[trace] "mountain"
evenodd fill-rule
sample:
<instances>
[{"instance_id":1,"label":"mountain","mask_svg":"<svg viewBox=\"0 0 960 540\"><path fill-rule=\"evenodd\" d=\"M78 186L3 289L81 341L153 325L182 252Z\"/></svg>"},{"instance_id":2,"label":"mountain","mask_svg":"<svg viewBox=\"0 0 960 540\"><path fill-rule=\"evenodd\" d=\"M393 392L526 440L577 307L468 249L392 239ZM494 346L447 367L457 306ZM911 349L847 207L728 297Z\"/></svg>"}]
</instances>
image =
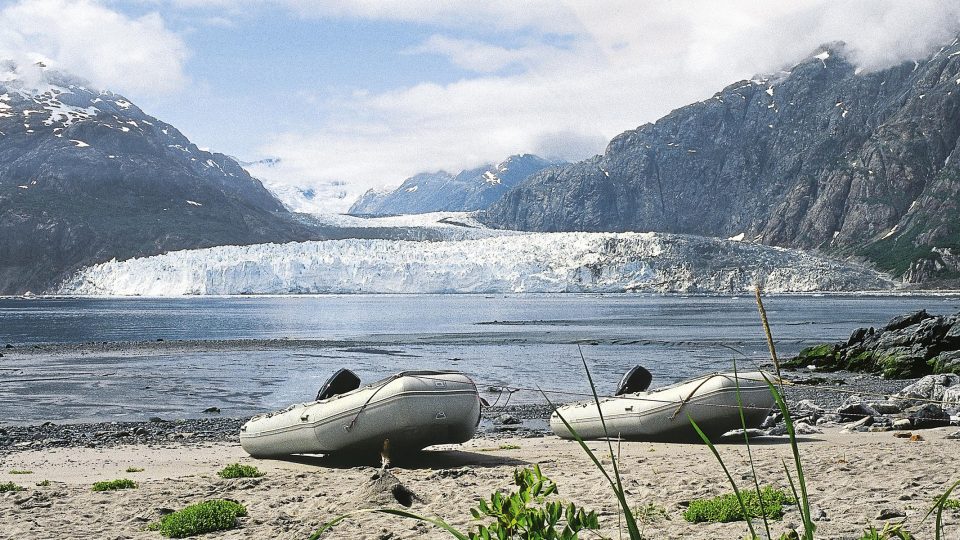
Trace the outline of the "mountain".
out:
<instances>
[{"instance_id":1,"label":"mountain","mask_svg":"<svg viewBox=\"0 0 960 540\"><path fill-rule=\"evenodd\" d=\"M217 294L359 293L629 292L748 293L761 281L769 292L888 290L893 284L883 276L864 267L815 256L801 251L710 238L654 233L506 233L492 237L424 242L409 242L378 239L352 239L244 246L226 246L174 252L120 262L113 261L85 268L63 284L59 292L67 294L167 296Z\"/></svg>"},{"instance_id":2,"label":"mountain","mask_svg":"<svg viewBox=\"0 0 960 540\"><path fill-rule=\"evenodd\" d=\"M315 188L298 186L270 181L262 178L258 178L265 188L291 212L313 214L324 213L323 197ZM281 164L281 158L266 158L254 161L237 161L244 169L255 174L264 169L273 169Z\"/></svg>"},{"instance_id":3,"label":"mountain","mask_svg":"<svg viewBox=\"0 0 960 540\"><path fill-rule=\"evenodd\" d=\"M661 119L614 137L602 155L535 174L492 205L480 219L496 227L537 231L660 231L722 237L738 237L765 244L821 250L836 256L864 258L910 282L960 279L960 148L960 46L956 40L927 59L876 71L865 71L848 61L842 43L825 46L790 70L732 84L709 99L680 108Z\"/></svg>"},{"instance_id":4,"label":"mountain","mask_svg":"<svg viewBox=\"0 0 960 540\"><path fill-rule=\"evenodd\" d=\"M348 213L358 215L412 214L443 211L472 211L486 208L510 189L531 175L556 164L531 154L513 155L500 163L463 171L456 175L441 171L434 173L421 173L405 180L398 188L391 192L369 190L352 205Z\"/></svg>"},{"instance_id":5,"label":"mountain","mask_svg":"<svg viewBox=\"0 0 960 540\"><path fill-rule=\"evenodd\" d=\"M49 69L41 64L26 67L0 62L0 295L45 290L80 267L113 259L156 254L164 251L217 245L291 241L318 238L314 228L293 220L287 210L231 157L201 150L172 126L148 115L120 94L90 89L81 81Z\"/></svg>"}]
</instances>

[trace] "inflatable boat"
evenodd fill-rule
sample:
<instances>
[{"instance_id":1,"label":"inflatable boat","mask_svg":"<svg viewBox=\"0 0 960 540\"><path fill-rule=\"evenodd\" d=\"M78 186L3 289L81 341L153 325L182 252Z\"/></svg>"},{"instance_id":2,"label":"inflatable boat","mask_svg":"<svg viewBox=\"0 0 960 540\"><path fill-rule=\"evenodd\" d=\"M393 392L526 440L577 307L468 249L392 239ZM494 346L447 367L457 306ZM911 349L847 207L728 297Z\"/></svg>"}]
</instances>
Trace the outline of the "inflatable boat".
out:
<instances>
[{"instance_id":1,"label":"inflatable boat","mask_svg":"<svg viewBox=\"0 0 960 540\"><path fill-rule=\"evenodd\" d=\"M560 438L573 439L573 435L560 419L560 414L583 439L620 438L619 439L667 442L696 442L701 440L690 424L689 418L693 419L712 441L730 431L742 428L737 396L738 383L746 428L758 427L767 416L774 402L764 376L774 382L775 377L761 372L731 373L715 373L650 391L644 391L651 378L644 369L640 388L622 391L623 381L615 397L600 398L600 410L593 399L559 406L550 418L550 427ZM598 411L602 411L606 427L605 433ZM624 379L631 377L633 370Z\"/></svg>"},{"instance_id":2,"label":"inflatable boat","mask_svg":"<svg viewBox=\"0 0 960 540\"><path fill-rule=\"evenodd\" d=\"M462 443L472 438L479 424L481 403L475 384L465 374L448 371L407 371L360 388L360 379L348 370L339 370L322 388L313 402L292 405L286 409L254 417L241 428L240 441L244 450L253 457L272 457L293 454L374 453L382 449L388 440L391 453L416 451L435 444Z\"/></svg>"}]
</instances>

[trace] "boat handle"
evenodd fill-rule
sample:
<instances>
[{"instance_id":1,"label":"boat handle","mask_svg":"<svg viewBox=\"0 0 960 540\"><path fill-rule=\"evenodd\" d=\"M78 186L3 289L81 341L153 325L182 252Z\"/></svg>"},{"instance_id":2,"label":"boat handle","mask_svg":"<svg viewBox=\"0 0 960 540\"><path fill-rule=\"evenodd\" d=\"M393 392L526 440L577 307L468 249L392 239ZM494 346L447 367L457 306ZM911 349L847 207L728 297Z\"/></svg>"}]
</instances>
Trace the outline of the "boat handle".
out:
<instances>
[{"instance_id":1,"label":"boat handle","mask_svg":"<svg viewBox=\"0 0 960 540\"><path fill-rule=\"evenodd\" d=\"M304 415L300 416L300 420L303 421L308 421L309 419L309 414Z\"/></svg>"}]
</instances>

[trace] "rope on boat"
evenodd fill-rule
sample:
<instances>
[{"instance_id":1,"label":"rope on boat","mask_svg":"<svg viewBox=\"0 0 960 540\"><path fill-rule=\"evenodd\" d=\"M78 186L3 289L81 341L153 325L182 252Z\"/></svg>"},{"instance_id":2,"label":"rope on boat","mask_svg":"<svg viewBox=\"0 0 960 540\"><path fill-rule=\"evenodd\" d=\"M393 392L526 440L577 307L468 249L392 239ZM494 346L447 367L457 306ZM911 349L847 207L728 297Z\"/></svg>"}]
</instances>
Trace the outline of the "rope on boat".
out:
<instances>
[{"instance_id":1,"label":"rope on boat","mask_svg":"<svg viewBox=\"0 0 960 540\"><path fill-rule=\"evenodd\" d=\"M814 389L822 391L848 395L861 395L889 400L907 400L918 403L928 403L942 406L950 404L942 400L916 397L906 397L876 392L827 387L780 379L781 385ZM579 398L594 398L592 393L536 387L515 386L480 380L480 385L498 389L498 396L494 403L487 408L491 409L496 408L504 393L508 395L507 399L501 407L506 407L514 393L521 391L568 396ZM615 396L605 395L598 396L601 400L612 399L628 400L669 405L678 405L678 409L674 416L689 402L696 390L687 397L681 401L661 399L636 394ZM742 406L723 403L705 403L701 405L714 407L750 410L767 410L770 408L744 405ZM750 382L768 382L762 378L753 378L740 375L738 380ZM910 414L885 414L884 416L892 418L911 418ZM705 383L710 378L721 375L721 373L712 373L701 384Z\"/></svg>"}]
</instances>

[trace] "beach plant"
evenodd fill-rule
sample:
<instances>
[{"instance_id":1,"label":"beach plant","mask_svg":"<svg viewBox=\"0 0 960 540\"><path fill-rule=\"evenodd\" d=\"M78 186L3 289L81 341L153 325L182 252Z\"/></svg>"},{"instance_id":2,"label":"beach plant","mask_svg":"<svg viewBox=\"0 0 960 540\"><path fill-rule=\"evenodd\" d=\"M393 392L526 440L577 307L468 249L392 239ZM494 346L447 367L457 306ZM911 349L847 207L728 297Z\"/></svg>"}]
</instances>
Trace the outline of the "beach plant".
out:
<instances>
[{"instance_id":1,"label":"beach plant","mask_svg":"<svg viewBox=\"0 0 960 540\"><path fill-rule=\"evenodd\" d=\"M873 526L871 526L863 532L862 536L857 540L915 540L915 538L911 533L904 529L902 523L892 524L884 524L882 529L877 529Z\"/></svg>"},{"instance_id":2,"label":"beach plant","mask_svg":"<svg viewBox=\"0 0 960 540\"><path fill-rule=\"evenodd\" d=\"M50 485L51 485L51 483L49 479L45 479L41 481L36 483L36 486L41 487L46 487Z\"/></svg>"},{"instance_id":3,"label":"beach plant","mask_svg":"<svg viewBox=\"0 0 960 540\"><path fill-rule=\"evenodd\" d=\"M237 518L248 515L246 508L238 502L224 499L214 499L205 501L188 506L178 511L169 514L148 526L148 530L157 531L164 536L174 538L180 538L218 531L231 529L237 526Z\"/></svg>"},{"instance_id":4,"label":"beach plant","mask_svg":"<svg viewBox=\"0 0 960 540\"><path fill-rule=\"evenodd\" d=\"M960 484L960 479L951 485L944 493L937 497L933 506L927 513L924 518L925 521L930 515L935 513L935 540L941 540L943 532L942 515L944 508L957 508L960 504L949 498L952 493Z\"/></svg>"},{"instance_id":5,"label":"beach plant","mask_svg":"<svg viewBox=\"0 0 960 540\"><path fill-rule=\"evenodd\" d=\"M9 474L14 475L26 475L33 474L33 470L21 470L15 469L9 471Z\"/></svg>"},{"instance_id":6,"label":"beach plant","mask_svg":"<svg viewBox=\"0 0 960 540\"><path fill-rule=\"evenodd\" d=\"M538 464L530 468L515 469L513 477L516 490L505 494L499 491L492 493L488 500L481 500L475 508L471 509L471 515L476 520L489 520L484 524L478 524L475 532L463 533L439 518L428 518L405 511L387 508L358 511L342 515L325 524L309 538L315 540L342 520L362 512L379 512L431 523L439 527L459 540L506 540L510 539L525 540L577 540L581 531L599 529L599 518L596 512L577 507L574 503L547 499L558 494L557 484L543 474Z\"/></svg>"},{"instance_id":7,"label":"beach plant","mask_svg":"<svg viewBox=\"0 0 960 540\"><path fill-rule=\"evenodd\" d=\"M142 472L146 469L138 467L132 467L132 466L127 468L125 472L130 473L135 473Z\"/></svg>"},{"instance_id":8,"label":"beach plant","mask_svg":"<svg viewBox=\"0 0 960 540\"><path fill-rule=\"evenodd\" d=\"M0 493L14 492L18 492L25 491L26 488L13 483L14 482L8 482L0 484Z\"/></svg>"},{"instance_id":9,"label":"beach plant","mask_svg":"<svg viewBox=\"0 0 960 540\"><path fill-rule=\"evenodd\" d=\"M762 515L772 519L778 519L783 517L783 504L795 504L794 500L785 491L764 485L759 496L751 491L744 492L739 499L734 493L728 493L709 499L692 500L683 515L684 519L692 523L710 522L723 523L744 520L751 517L758 517Z\"/></svg>"},{"instance_id":10,"label":"beach plant","mask_svg":"<svg viewBox=\"0 0 960 540\"><path fill-rule=\"evenodd\" d=\"M104 481L100 481L93 484L92 489L94 491L107 491L129 489L137 488L137 484L133 481L128 479L115 479L117 480Z\"/></svg>"},{"instance_id":11,"label":"beach plant","mask_svg":"<svg viewBox=\"0 0 960 540\"><path fill-rule=\"evenodd\" d=\"M221 477L226 479L247 478L257 478L265 475L266 474L258 470L255 466L245 465L238 463L230 464L216 474Z\"/></svg>"}]
</instances>

